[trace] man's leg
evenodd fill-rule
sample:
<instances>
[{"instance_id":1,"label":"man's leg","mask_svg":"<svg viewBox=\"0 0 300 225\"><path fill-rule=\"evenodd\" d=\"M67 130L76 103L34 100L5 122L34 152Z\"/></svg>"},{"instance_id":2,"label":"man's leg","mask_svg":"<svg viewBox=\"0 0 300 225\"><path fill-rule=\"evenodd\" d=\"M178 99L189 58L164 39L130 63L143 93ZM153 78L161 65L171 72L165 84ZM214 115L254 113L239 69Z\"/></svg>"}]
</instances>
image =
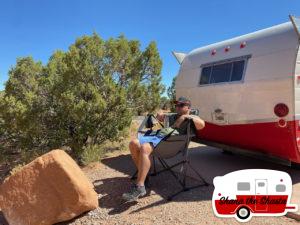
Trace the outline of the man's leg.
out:
<instances>
[{"instance_id":1,"label":"man's leg","mask_svg":"<svg viewBox=\"0 0 300 225\"><path fill-rule=\"evenodd\" d=\"M141 146L138 139L136 138L135 138L131 140L129 144L129 148L131 153L131 156L136 166L137 170L139 169L139 165L140 151Z\"/></svg>"},{"instance_id":2,"label":"man's leg","mask_svg":"<svg viewBox=\"0 0 300 225\"><path fill-rule=\"evenodd\" d=\"M145 143L141 145L140 149L139 158L138 163L139 161L138 168L138 175L136 183L139 186L144 186L144 183L151 166L151 161L150 156L153 150L153 148L151 144L149 143Z\"/></svg>"},{"instance_id":3,"label":"man's leg","mask_svg":"<svg viewBox=\"0 0 300 225\"><path fill-rule=\"evenodd\" d=\"M129 202L131 201L135 201L140 197L145 195L146 194L146 190L144 184L146 178L151 166L150 155L151 154L153 150L152 146L148 143L142 144L138 149L136 144L132 143L130 148L131 148L132 157L134 160L138 168L138 175L136 183L129 192L122 195L123 199Z\"/></svg>"}]
</instances>

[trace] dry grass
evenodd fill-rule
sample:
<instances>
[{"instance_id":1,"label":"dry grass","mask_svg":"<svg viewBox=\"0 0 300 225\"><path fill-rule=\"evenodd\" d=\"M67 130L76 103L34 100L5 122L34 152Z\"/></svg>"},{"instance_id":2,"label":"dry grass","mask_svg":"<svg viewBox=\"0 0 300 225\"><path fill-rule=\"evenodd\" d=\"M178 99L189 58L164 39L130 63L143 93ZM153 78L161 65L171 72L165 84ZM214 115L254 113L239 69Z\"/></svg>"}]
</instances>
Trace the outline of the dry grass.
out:
<instances>
[{"instance_id":1,"label":"dry grass","mask_svg":"<svg viewBox=\"0 0 300 225\"><path fill-rule=\"evenodd\" d=\"M123 137L121 137L119 141L106 141L102 144L100 145L96 145L87 147L84 151L83 158L83 163L86 165L90 164L94 162L97 162L104 158L111 157L117 154L126 154L129 152L128 145L131 139L135 137L136 137L137 131L139 126L139 122L135 120L133 120L130 126L127 130L122 133Z\"/></svg>"}]
</instances>

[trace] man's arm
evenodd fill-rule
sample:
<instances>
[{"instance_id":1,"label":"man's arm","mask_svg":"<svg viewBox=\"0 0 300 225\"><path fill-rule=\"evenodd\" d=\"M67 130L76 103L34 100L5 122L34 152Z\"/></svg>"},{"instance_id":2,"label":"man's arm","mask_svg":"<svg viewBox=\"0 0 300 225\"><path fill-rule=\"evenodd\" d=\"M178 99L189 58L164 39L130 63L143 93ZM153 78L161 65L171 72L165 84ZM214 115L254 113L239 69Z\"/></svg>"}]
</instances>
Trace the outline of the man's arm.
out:
<instances>
[{"instance_id":1,"label":"man's arm","mask_svg":"<svg viewBox=\"0 0 300 225\"><path fill-rule=\"evenodd\" d=\"M191 118L192 118L193 121L197 130L200 130L204 128L205 126L205 124L204 119L203 121L200 117L193 115L187 115Z\"/></svg>"},{"instance_id":2,"label":"man's arm","mask_svg":"<svg viewBox=\"0 0 300 225\"><path fill-rule=\"evenodd\" d=\"M156 118L162 123L163 123L166 115L164 115L166 114L161 111L160 110L157 114Z\"/></svg>"},{"instance_id":3,"label":"man's arm","mask_svg":"<svg viewBox=\"0 0 300 225\"><path fill-rule=\"evenodd\" d=\"M191 118L192 119L197 130L200 130L204 128L205 126L205 124L204 119L203 121L200 117L193 115L183 115L179 117L174 124L173 127L178 127L176 128L180 127L181 123L187 118Z\"/></svg>"}]
</instances>

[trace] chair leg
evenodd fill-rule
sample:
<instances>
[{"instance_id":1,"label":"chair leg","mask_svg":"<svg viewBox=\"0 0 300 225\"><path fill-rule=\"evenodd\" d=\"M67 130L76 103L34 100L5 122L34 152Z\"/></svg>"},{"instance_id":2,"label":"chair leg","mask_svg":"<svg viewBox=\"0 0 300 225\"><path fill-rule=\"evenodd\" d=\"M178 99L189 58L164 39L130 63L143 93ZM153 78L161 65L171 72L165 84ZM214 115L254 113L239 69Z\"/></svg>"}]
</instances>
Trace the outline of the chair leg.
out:
<instances>
[{"instance_id":1,"label":"chair leg","mask_svg":"<svg viewBox=\"0 0 300 225\"><path fill-rule=\"evenodd\" d=\"M136 170L134 174L131 176L131 180L133 180L137 178L138 170Z\"/></svg>"},{"instance_id":2,"label":"chair leg","mask_svg":"<svg viewBox=\"0 0 300 225\"><path fill-rule=\"evenodd\" d=\"M156 165L156 161L154 156L152 156L153 166L153 172L149 175L152 176L156 176L157 174Z\"/></svg>"},{"instance_id":3,"label":"chair leg","mask_svg":"<svg viewBox=\"0 0 300 225\"><path fill-rule=\"evenodd\" d=\"M163 164L163 162L159 160L163 167L163 169L156 172L156 174L159 174L166 171L169 171L173 168L178 166L182 164L182 162L177 163L171 166L170 166Z\"/></svg>"},{"instance_id":4,"label":"chair leg","mask_svg":"<svg viewBox=\"0 0 300 225\"><path fill-rule=\"evenodd\" d=\"M182 187L184 187L184 183L180 180L179 176L174 173L171 169L174 167L175 167L174 165L170 167L165 161L159 158L158 158L161 163L165 169L161 171L158 172L168 171L172 174L175 179L179 182ZM177 165L176 163L176 166L182 164L180 163L178 163Z\"/></svg>"},{"instance_id":5,"label":"chair leg","mask_svg":"<svg viewBox=\"0 0 300 225\"><path fill-rule=\"evenodd\" d=\"M176 196L183 192L189 191L189 190L197 188L203 186L207 186L209 185L205 180L191 165L189 161L183 161L172 166L169 166L165 161L165 160L158 158L161 163L165 169L164 171L169 171L179 183L182 187L182 189L175 193L167 197L167 200L170 201ZM196 185L187 187L186 182L187 170L189 166L194 172L195 172L202 182L201 184ZM183 177L182 182L179 177L179 176L174 173L175 172L171 170L173 167L184 164L183 165L183 169L181 173Z\"/></svg>"},{"instance_id":6,"label":"chair leg","mask_svg":"<svg viewBox=\"0 0 300 225\"><path fill-rule=\"evenodd\" d=\"M185 160L183 163L183 178L184 190L186 187L186 182L187 168L187 163Z\"/></svg>"}]
</instances>

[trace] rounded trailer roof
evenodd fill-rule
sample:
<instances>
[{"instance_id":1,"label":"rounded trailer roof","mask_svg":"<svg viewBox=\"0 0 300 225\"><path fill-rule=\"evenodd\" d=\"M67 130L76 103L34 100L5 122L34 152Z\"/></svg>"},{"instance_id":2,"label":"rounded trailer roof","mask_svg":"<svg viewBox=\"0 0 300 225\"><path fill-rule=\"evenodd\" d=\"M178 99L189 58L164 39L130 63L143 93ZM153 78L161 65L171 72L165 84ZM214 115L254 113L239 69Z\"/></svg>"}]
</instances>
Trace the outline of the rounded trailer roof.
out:
<instances>
[{"instance_id":1,"label":"rounded trailer roof","mask_svg":"<svg viewBox=\"0 0 300 225\"><path fill-rule=\"evenodd\" d=\"M203 64L235 57L241 56L248 55L256 56L287 49L296 49L299 44L299 40L296 32L291 21L285 23L244 35L212 44L195 49L188 53L184 59L181 67L197 67ZM241 47L241 43L245 45L244 47ZM225 50L227 47L229 50Z\"/></svg>"}]
</instances>

